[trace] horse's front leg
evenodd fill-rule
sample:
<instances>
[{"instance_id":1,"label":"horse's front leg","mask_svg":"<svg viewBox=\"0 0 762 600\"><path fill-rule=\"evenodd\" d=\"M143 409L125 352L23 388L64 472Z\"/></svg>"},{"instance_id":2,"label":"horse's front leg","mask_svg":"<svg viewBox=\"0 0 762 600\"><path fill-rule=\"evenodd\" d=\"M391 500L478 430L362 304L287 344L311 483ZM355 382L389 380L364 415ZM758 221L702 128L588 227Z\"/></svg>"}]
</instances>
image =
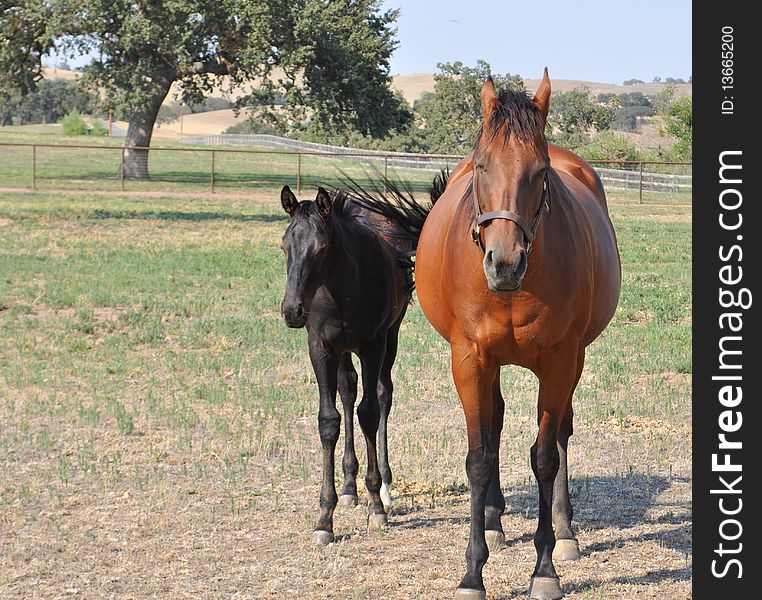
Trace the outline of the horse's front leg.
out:
<instances>
[{"instance_id":1,"label":"horse's front leg","mask_svg":"<svg viewBox=\"0 0 762 600\"><path fill-rule=\"evenodd\" d=\"M344 418L344 451L342 464L344 480L339 501L340 506L354 506L358 503L356 480L358 469L358 460L355 452L354 441L354 407L356 402L358 377L352 362L351 352L346 352L341 359L338 374L338 389L343 408Z\"/></svg>"},{"instance_id":2,"label":"horse's front leg","mask_svg":"<svg viewBox=\"0 0 762 600\"><path fill-rule=\"evenodd\" d=\"M571 528L571 523L573 516L573 508L570 501L568 483L568 465L567 460L569 439L573 433L573 419L572 396L583 370L585 353L583 348L577 356L577 371L574 385L569 395L568 403L561 422L558 437L559 463L559 470L554 483L552 517L554 531L556 542L553 554L553 561L568 561L577 560L580 555L578 542Z\"/></svg>"},{"instance_id":3,"label":"horse's front leg","mask_svg":"<svg viewBox=\"0 0 762 600\"><path fill-rule=\"evenodd\" d=\"M501 522L501 517L505 511L506 503L500 484L499 467L499 453L500 441L503 425L505 404L500 387L500 373L498 368L492 388L494 407L492 437L492 443L498 458L495 462L492 475L487 489L485 515L485 536L490 552L498 551L505 547L505 538Z\"/></svg>"},{"instance_id":4,"label":"horse's front leg","mask_svg":"<svg viewBox=\"0 0 762 600\"><path fill-rule=\"evenodd\" d=\"M489 551L485 537L485 506L488 487L493 479L498 460L497 451L495 418L503 416L494 403L493 386L498 370L498 366L479 354L476 344L466 340L452 340L452 368L454 380L465 413L468 442L466 469L471 491L470 509L471 515L468 547L466 551L467 571L455 594L456 600L477 599L486 599L482 570L488 558Z\"/></svg>"},{"instance_id":5,"label":"horse's front leg","mask_svg":"<svg viewBox=\"0 0 762 600\"><path fill-rule=\"evenodd\" d=\"M379 468L377 450L377 436L380 418L380 409L378 395L379 375L386 349L386 335L380 335L365 346L360 354L363 395L357 410L358 419L366 441L367 455L366 487L368 492L369 500L368 508L369 514L368 529L376 529L385 526L387 522L387 515L380 495L381 483L381 476Z\"/></svg>"},{"instance_id":6,"label":"horse's front leg","mask_svg":"<svg viewBox=\"0 0 762 600\"><path fill-rule=\"evenodd\" d=\"M339 435L341 418L335 406L337 387L337 374L339 363L339 356L327 347L315 336L309 335L308 342L310 358L318 383L320 404L319 408L318 425L323 455L323 481L320 494L320 514L314 532L314 540L321 545L325 545L333 541L333 515L337 500L334 479L334 452Z\"/></svg>"},{"instance_id":7,"label":"horse's front leg","mask_svg":"<svg viewBox=\"0 0 762 600\"><path fill-rule=\"evenodd\" d=\"M537 561L531 580L529 594L531 598L544 599L556 599L564 597L552 559L555 542L552 520L552 510L554 503L554 487L560 464L560 456L558 444L559 431L577 381L577 352L557 349L542 362L537 371L540 382L538 404L538 433L537 438L531 450L531 462L533 471L538 481L539 497L539 513L538 526L534 540L537 553Z\"/></svg>"}]
</instances>

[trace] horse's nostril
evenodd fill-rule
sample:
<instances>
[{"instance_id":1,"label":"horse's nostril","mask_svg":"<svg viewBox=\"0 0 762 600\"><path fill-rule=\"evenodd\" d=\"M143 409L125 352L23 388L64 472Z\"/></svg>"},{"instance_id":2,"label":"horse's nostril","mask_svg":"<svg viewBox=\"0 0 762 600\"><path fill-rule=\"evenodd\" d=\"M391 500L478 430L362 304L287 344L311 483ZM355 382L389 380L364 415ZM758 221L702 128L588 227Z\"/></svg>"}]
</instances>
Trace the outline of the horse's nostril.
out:
<instances>
[{"instance_id":1,"label":"horse's nostril","mask_svg":"<svg viewBox=\"0 0 762 600\"><path fill-rule=\"evenodd\" d=\"M521 250L520 254L519 261L516 268L516 272L523 274L526 269L527 265L527 254L525 250Z\"/></svg>"},{"instance_id":2,"label":"horse's nostril","mask_svg":"<svg viewBox=\"0 0 762 600\"><path fill-rule=\"evenodd\" d=\"M493 252L492 250L488 250L485 255L486 261L489 265L490 264L493 262Z\"/></svg>"}]
</instances>

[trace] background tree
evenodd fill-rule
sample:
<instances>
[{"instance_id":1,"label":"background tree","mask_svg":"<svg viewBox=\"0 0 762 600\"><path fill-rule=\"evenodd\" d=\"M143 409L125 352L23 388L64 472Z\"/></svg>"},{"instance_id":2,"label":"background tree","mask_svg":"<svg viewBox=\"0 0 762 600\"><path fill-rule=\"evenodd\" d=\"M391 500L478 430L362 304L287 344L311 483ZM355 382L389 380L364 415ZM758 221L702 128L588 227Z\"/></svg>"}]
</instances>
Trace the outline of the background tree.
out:
<instances>
[{"instance_id":1,"label":"background tree","mask_svg":"<svg viewBox=\"0 0 762 600\"><path fill-rule=\"evenodd\" d=\"M19 79L19 88L38 77L41 58L54 47L72 55L94 52L99 57L84 69L83 81L104 95L109 105L129 120L125 146L149 147L156 116L173 83L177 84L181 99L188 105L196 104L220 82L216 76L227 76L228 87L256 81L256 89L242 104L271 106L278 91L297 120L306 117L333 128L351 126L363 134L380 135L412 117L399 107L391 90L388 59L396 46L394 24L399 11L380 11L381 0L262 0L254 3L246 0L145 0L29 0L30 9L3 11L2 31L13 46L30 47L29 52L5 52L0 57L0 71L18 68L16 59L27 57L21 66L29 76ZM124 175L135 178L148 178L147 151L127 151Z\"/></svg>"},{"instance_id":2,"label":"background tree","mask_svg":"<svg viewBox=\"0 0 762 600\"><path fill-rule=\"evenodd\" d=\"M414 106L430 152L450 154L464 154L471 150L481 122L481 88L487 77L491 75L490 65L482 60L478 60L475 68L467 67L461 62L438 64L439 73L435 75L435 86L433 94L422 97ZM507 74L503 75L491 74L498 90L505 88L521 91L525 90L523 80L517 75Z\"/></svg>"},{"instance_id":3,"label":"background tree","mask_svg":"<svg viewBox=\"0 0 762 600\"><path fill-rule=\"evenodd\" d=\"M0 102L15 96L24 95L35 90L37 81L42 77L42 59L53 47L53 1L39 0L25 0L24 2L0 0Z\"/></svg>"},{"instance_id":4,"label":"background tree","mask_svg":"<svg viewBox=\"0 0 762 600\"><path fill-rule=\"evenodd\" d=\"M4 101L0 100L0 123L9 124L15 121L19 124L56 123L70 111L75 111L85 114L97 112L97 100L87 93L74 81L59 79L40 81L34 84L34 90L24 95L18 94L8 98Z\"/></svg>"},{"instance_id":5,"label":"background tree","mask_svg":"<svg viewBox=\"0 0 762 600\"><path fill-rule=\"evenodd\" d=\"M671 152L674 159L679 160L691 160L692 152L692 100L690 96L682 95L672 101L663 114L666 132L678 138L673 146Z\"/></svg>"},{"instance_id":6,"label":"background tree","mask_svg":"<svg viewBox=\"0 0 762 600\"><path fill-rule=\"evenodd\" d=\"M581 146L589 141L589 134L594 131L600 131L608 129L614 117L614 110L609 106L604 105L591 99L588 88L583 86L573 90L556 94L551 98L551 107L548 120L551 127L550 140L561 145L571 148Z\"/></svg>"}]
</instances>

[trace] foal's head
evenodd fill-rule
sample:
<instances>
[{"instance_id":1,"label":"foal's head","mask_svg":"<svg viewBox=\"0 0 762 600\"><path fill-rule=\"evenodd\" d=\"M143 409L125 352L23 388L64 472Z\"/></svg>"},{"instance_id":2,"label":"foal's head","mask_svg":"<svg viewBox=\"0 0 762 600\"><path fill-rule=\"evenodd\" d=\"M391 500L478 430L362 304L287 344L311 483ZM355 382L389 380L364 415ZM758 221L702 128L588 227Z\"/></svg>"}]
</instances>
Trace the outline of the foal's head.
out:
<instances>
[{"instance_id":1,"label":"foal's head","mask_svg":"<svg viewBox=\"0 0 762 600\"><path fill-rule=\"evenodd\" d=\"M550 95L550 84L546 70L538 91L531 100L525 93L505 90L498 95L491 78L484 83L482 90L482 127L476 142L473 158L476 209L487 218L475 232L480 238L484 252L483 267L488 286L493 291L508 292L520 289L528 264L528 254L534 234L533 229L543 211L545 178L550 165L544 130L548 112ZM502 215L489 218L492 211L501 211Z\"/></svg>"},{"instance_id":2,"label":"foal's head","mask_svg":"<svg viewBox=\"0 0 762 600\"><path fill-rule=\"evenodd\" d=\"M299 328L304 326L309 315L311 304L317 289L327 280L331 259L333 230L334 226L331 213L332 209L332 196L324 189L319 187L315 201L305 201L300 203L287 185L281 190L281 203L284 209L290 216L291 220L282 239L281 247L287 258L287 278L285 294L281 304L282 315L288 327Z\"/></svg>"}]
</instances>

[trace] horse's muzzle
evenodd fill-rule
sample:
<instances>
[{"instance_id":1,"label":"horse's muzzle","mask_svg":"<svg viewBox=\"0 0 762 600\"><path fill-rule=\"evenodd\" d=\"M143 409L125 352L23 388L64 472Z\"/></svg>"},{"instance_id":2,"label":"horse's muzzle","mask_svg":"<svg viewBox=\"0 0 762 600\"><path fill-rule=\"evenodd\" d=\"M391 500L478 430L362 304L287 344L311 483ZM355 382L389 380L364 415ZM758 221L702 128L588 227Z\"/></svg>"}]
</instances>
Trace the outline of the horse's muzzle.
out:
<instances>
[{"instance_id":1,"label":"horse's muzzle","mask_svg":"<svg viewBox=\"0 0 762 600\"><path fill-rule=\"evenodd\" d=\"M281 313L287 326L290 328L301 328L305 326L309 313L302 302L297 300L292 300L288 301L285 297L281 304Z\"/></svg>"},{"instance_id":2,"label":"horse's muzzle","mask_svg":"<svg viewBox=\"0 0 762 600\"><path fill-rule=\"evenodd\" d=\"M528 262L527 254L525 250L521 249L517 254L515 260L506 260L499 257L491 250L486 251L483 262L484 271L488 286L491 291L500 292L510 292L517 291L521 286L527 270Z\"/></svg>"}]
</instances>

